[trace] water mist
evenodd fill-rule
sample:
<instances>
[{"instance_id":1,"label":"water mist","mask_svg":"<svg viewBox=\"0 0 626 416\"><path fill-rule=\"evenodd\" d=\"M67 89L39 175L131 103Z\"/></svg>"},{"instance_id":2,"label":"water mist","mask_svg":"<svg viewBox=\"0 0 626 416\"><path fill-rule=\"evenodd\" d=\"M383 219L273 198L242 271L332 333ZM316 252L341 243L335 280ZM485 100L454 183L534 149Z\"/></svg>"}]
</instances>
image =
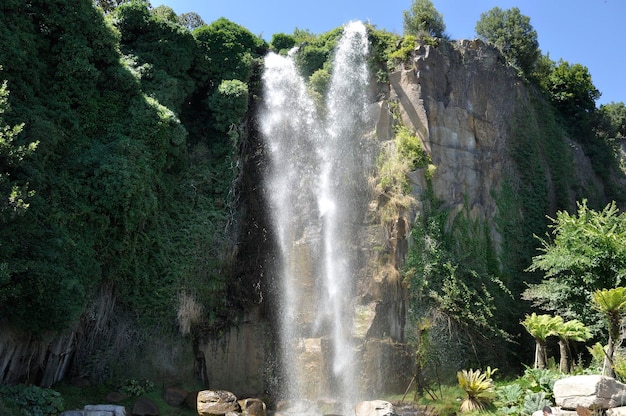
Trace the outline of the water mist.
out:
<instances>
[{"instance_id":1,"label":"water mist","mask_svg":"<svg viewBox=\"0 0 626 416\"><path fill-rule=\"evenodd\" d=\"M367 65L368 43L365 25L359 22L353 22L345 26L333 58L331 79L322 116L317 109L292 59L271 53L265 58L263 109L261 113L261 128L270 163L266 186L274 231L280 251L277 255L279 267L280 295L281 376L285 399L307 399L330 398L349 404L359 400L360 369L357 348L353 339L354 299L359 254L356 238L361 219L354 213L363 212L367 201L366 172L370 163L366 141L369 72Z\"/></svg>"}]
</instances>

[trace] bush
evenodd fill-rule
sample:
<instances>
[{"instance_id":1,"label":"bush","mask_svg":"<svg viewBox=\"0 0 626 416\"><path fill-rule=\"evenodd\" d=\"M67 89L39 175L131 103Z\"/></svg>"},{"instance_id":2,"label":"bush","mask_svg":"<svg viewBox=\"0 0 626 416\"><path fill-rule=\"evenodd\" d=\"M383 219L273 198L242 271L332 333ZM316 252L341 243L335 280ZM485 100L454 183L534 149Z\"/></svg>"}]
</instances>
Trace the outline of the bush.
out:
<instances>
[{"instance_id":1,"label":"bush","mask_svg":"<svg viewBox=\"0 0 626 416\"><path fill-rule=\"evenodd\" d=\"M248 106L248 88L247 84L241 81L235 79L233 80L225 80L221 82L216 91L211 94L208 101L209 106L213 113L215 120L214 128L226 134L232 125L238 125L245 114Z\"/></svg>"},{"instance_id":2,"label":"bush","mask_svg":"<svg viewBox=\"0 0 626 416\"><path fill-rule=\"evenodd\" d=\"M64 410L64 404L63 399L57 391L32 385L22 385L11 386L13 387L3 386L0 387L0 410L4 412L10 409L19 409L20 415L27 416L56 416Z\"/></svg>"}]
</instances>

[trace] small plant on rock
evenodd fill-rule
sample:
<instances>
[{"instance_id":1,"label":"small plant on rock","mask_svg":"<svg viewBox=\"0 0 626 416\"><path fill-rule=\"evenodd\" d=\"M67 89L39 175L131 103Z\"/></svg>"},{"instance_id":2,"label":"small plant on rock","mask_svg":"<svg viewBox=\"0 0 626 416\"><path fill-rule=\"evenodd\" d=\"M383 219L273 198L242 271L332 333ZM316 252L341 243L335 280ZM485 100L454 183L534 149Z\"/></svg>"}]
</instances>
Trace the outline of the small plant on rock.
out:
<instances>
[{"instance_id":1,"label":"small plant on rock","mask_svg":"<svg viewBox=\"0 0 626 416\"><path fill-rule=\"evenodd\" d=\"M457 376L460 387L467 393L467 398L461 403L460 412L467 412L483 410L489 406L495 397L494 383L490 376L497 370L489 368L484 373L479 370L463 370L458 372Z\"/></svg>"}]
</instances>

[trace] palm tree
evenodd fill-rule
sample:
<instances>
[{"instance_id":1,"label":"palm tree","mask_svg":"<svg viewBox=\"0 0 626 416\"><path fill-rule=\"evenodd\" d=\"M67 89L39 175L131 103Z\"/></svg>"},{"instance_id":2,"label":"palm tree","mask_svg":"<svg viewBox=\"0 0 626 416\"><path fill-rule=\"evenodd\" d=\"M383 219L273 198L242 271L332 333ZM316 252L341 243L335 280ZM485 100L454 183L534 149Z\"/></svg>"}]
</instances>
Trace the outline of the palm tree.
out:
<instances>
[{"instance_id":1,"label":"palm tree","mask_svg":"<svg viewBox=\"0 0 626 416\"><path fill-rule=\"evenodd\" d=\"M561 317L554 317L550 315L537 315L536 313L532 313L532 315L526 315L525 320L520 322L528 332L535 340L536 343L534 368L545 369L547 360L546 349L546 339L550 336L557 335L556 329L558 326L563 321Z\"/></svg>"},{"instance_id":2,"label":"palm tree","mask_svg":"<svg viewBox=\"0 0 626 416\"><path fill-rule=\"evenodd\" d=\"M591 332L584 324L576 319L564 322L561 317L560 322L555 328L556 334L559 338L560 361L559 366L561 372L569 373L571 369L571 357L570 344L572 341L583 342L591 338ZM554 318L560 318L558 316Z\"/></svg>"},{"instance_id":3,"label":"palm tree","mask_svg":"<svg viewBox=\"0 0 626 416\"><path fill-rule=\"evenodd\" d=\"M592 293L592 307L603 314L604 314L608 322L608 330L609 334L608 345L604 361L604 373L609 376L614 377L615 375L612 363L615 341L619 338L620 332L620 322L622 314L626 311L626 287L616 287L618 288L597 290Z\"/></svg>"}]
</instances>

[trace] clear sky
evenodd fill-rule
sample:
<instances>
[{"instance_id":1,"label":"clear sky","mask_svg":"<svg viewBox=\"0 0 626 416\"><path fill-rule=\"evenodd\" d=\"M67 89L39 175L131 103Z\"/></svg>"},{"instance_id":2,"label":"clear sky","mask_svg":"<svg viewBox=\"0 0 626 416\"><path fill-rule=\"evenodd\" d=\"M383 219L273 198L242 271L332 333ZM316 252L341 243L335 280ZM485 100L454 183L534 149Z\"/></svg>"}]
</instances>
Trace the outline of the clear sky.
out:
<instances>
[{"instance_id":1,"label":"clear sky","mask_svg":"<svg viewBox=\"0 0 626 416\"><path fill-rule=\"evenodd\" d=\"M555 61L562 59L572 64L579 63L588 68L595 86L602 94L597 104L626 101L626 0L433 0L436 9L443 15L446 31L452 39L471 39L476 37L474 28L481 14L496 6L505 9L518 6L522 14L530 17L530 23L537 32L541 51ZM207 24L220 17L224 17L245 27L269 42L274 33L292 33L295 28L307 29L316 34L320 34L353 20L367 21L379 28L402 34L402 13L410 7L412 0L198 0L151 0L153 7L165 4L173 8L176 13L197 12Z\"/></svg>"}]
</instances>

